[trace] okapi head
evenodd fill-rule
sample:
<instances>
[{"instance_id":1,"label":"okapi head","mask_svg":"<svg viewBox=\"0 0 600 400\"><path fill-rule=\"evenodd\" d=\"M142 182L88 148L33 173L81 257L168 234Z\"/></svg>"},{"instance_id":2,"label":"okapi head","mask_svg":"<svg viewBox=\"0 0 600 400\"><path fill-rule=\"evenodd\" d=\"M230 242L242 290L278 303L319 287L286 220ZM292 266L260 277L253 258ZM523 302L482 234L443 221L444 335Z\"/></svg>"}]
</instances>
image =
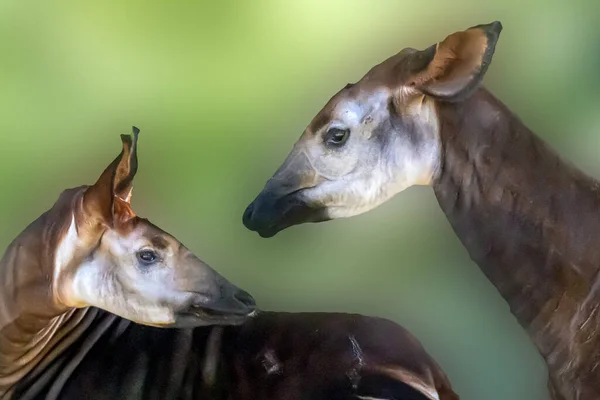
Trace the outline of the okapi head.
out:
<instances>
[{"instance_id":1,"label":"okapi head","mask_svg":"<svg viewBox=\"0 0 600 400\"><path fill-rule=\"evenodd\" d=\"M500 21L485 25L480 25L450 35L443 41L422 51L407 48L373 68L357 83L347 85L331 99L310 123L283 164L266 184L262 191L246 210L243 217L244 225L264 237L270 237L290 226L307 222L316 222L357 215L374 208L410 186L432 184L441 163L442 151L438 106L442 103L458 103L470 97L478 88L491 61L502 27Z\"/></svg>"},{"instance_id":2,"label":"okapi head","mask_svg":"<svg viewBox=\"0 0 600 400\"><path fill-rule=\"evenodd\" d=\"M56 297L61 304L70 307L94 306L142 324L157 326L175 326L179 327L221 324L239 324L255 311L255 302L249 294L233 285L192 253L174 237L133 212L130 203L132 192L132 182L138 168L137 149L138 129L133 127L133 136L122 135L123 150L115 160L107 167L94 185L74 190L80 194L72 197L73 206L55 254L53 289ZM62 196L69 196L72 191L65 191Z\"/></svg>"}]
</instances>

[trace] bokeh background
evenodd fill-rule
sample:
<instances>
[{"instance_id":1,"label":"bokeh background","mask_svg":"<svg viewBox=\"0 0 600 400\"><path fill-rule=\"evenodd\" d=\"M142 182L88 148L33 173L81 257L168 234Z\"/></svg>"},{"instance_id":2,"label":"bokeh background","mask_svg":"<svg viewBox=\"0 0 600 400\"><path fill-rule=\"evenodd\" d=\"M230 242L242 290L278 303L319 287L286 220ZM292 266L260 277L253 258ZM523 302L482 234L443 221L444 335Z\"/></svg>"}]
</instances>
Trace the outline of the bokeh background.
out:
<instances>
[{"instance_id":1,"label":"bokeh background","mask_svg":"<svg viewBox=\"0 0 600 400\"><path fill-rule=\"evenodd\" d=\"M200 257L254 295L263 309L294 311L335 311L356 312L391 318L411 330L443 366L464 400L547 400L545 365L499 295L468 257L443 216L429 188L413 188L370 213L352 219L295 227L267 240L243 228L240 215L284 157L315 113L346 83L358 80L370 67L405 47L425 48L455 31L499 19L505 25L485 84L527 123L526 124L583 169L600 177L600 94L600 4L597 0L541 1L424 0L414 1L371 0L233 1L55 1L0 0L0 246L4 247L33 219L50 207L62 189L92 182L120 150L119 134L129 132L131 124L141 128L140 163L133 198L134 209L180 239Z\"/></svg>"}]
</instances>

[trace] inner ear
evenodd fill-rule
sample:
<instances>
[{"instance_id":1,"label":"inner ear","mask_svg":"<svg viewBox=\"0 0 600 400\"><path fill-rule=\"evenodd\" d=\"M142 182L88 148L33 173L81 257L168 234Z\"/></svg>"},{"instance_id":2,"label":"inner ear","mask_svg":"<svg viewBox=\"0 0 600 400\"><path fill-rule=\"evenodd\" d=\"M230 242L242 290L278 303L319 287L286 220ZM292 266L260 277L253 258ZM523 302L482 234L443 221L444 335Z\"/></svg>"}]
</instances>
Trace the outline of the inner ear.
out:
<instances>
[{"instance_id":1,"label":"inner ear","mask_svg":"<svg viewBox=\"0 0 600 400\"><path fill-rule=\"evenodd\" d=\"M118 197L115 197L113 203L113 221L115 225L122 225L126 223L132 219L136 217L128 202Z\"/></svg>"},{"instance_id":2,"label":"inner ear","mask_svg":"<svg viewBox=\"0 0 600 400\"><path fill-rule=\"evenodd\" d=\"M414 88L427 95L450 101L454 101L468 96L479 86L492 59L502 27L501 23L497 21L489 24L476 26L450 35L443 41L424 50L413 53L408 57L408 68L410 72L405 84Z\"/></svg>"},{"instance_id":3,"label":"inner ear","mask_svg":"<svg viewBox=\"0 0 600 400\"><path fill-rule=\"evenodd\" d=\"M137 171L138 164L137 155L137 144L139 129L133 126L133 138L129 135L121 135L121 138L123 146L120 162L118 163L113 181L113 194L123 200L129 203L130 202L133 185L133 180Z\"/></svg>"},{"instance_id":4,"label":"inner ear","mask_svg":"<svg viewBox=\"0 0 600 400\"><path fill-rule=\"evenodd\" d=\"M129 135L121 135L121 139L123 148L119 155L104 171L96 183L87 189L84 198L84 208L88 216L105 224L112 225L115 214L115 199L117 198L129 205L131 197L133 179L137 171L137 144L139 129L133 126L133 138Z\"/></svg>"}]
</instances>

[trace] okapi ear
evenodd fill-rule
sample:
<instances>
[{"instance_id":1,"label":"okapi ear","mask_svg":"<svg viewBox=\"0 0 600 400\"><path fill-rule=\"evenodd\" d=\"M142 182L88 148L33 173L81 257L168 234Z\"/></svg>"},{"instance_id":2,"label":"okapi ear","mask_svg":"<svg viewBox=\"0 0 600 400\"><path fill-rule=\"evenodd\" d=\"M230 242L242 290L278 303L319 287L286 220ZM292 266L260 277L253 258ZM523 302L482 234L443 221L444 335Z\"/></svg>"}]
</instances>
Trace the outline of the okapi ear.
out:
<instances>
[{"instance_id":1,"label":"okapi ear","mask_svg":"<svg viewBox=\"0 0 600 400\"><path fill-rule=\"evenodd\" d=\"M114 225L122 225L136 216L132 209L128 201L122 199L116 196L113 199L113 221Z\"/></svg>"},{"instance_id":2,"label":"okapi ear","mask_svg":"<svg viewBox=\"0 0 600 400\"><path fill-rule=\"evenodd\" d=\"M492 59L499 36L503 26L498 20L489 24L475 26L463 31L457 32L449 36L443 41L424 50L412 54L409 68L412 72L405 85L412 87L427 95L448 101L456 101L469 96L479 86Z\"/></svg>"},{"instance_id":3,"label":"okapi ear","mask_svg":"<svg viewBox=\"0 0 600 400\"><path fill-rule=\"evenodd\" d=\"M133 138L129 135L121 135L121 139L123 144L123 150L120 161L117 167L113 183L114 191L114 195L129 203L131 198L133 183L133 179L137 171L138 164L137 155L137 145L139 130L136 126L132 127L133 134Z\"/></svg>"},{"instance_id":4,"label":"okapi ear","mask_svg":"<svg viewBox=\"0 0 600 400\"><path fill-rule=\"evenodd\" d=\"M115 211L119 212L123 211L123 207L115 207L115 197L128 205L130 200L132 189L132 182L137 170L137 141L139 130L133 126L133 141L130 135L121 135L123 148L121 152L103 172L97 182L85 191L83 204L87 215L93 218L100 219L100 222L112 226L115 218Z\"/></svg>"}]
</instances>

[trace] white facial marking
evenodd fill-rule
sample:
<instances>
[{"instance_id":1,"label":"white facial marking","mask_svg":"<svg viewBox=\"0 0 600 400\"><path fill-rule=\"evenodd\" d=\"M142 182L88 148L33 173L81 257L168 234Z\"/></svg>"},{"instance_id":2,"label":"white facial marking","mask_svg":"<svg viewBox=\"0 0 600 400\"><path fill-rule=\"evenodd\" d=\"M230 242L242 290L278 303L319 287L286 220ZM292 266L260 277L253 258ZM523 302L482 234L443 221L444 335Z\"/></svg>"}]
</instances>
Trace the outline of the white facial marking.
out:
<instances>
[{"instance_id":1,"label":"white facial marking","mask_svg":"<svg viewBox=\"0 0 600 400\"><path fill-rule=\"evenodd\" d=\"M120 236L115 232L109 230L104 235L100 249L95 254L94 258L83 262L79 267L73 279L73 292L75 297L86 304L107 310L128 319L145 324L158 325L171 324L175 322L175 312L173 305L178 304L183 304L193 295L168 285L174 282L171 274L173 269L165 267L150 268L146 271L142 271L138 266L136 258L136 251L148 247L147 241L139 233L133 232L126 236ZM164 256L167 260L171 255L167 252Z\"/></svg>"},{"instance_id":2,"label":"white facial marking","mask_svg":"<svg viewBox=\"0 0 600 400\"><path fill-rule=\"evenodd\" d=\"M389 90L382 88L366 95L361 98L350 100L342 100L336 105L333 116L331 126L335 126L336 122L346 128L355 128L369 119L374 120L382 112L387 113L387 102L391 94Z\"/></svg>"},{"instance_id":3,"label":"white facial marking","mask_svg":"<svg viewBox=\"0 0 600 400\"><path fill-rule=\"evenodd\" d=\"M113 268L107 267L107 262L100 257L82 264L77 271L73 279L73 295L79 302L88 306L94 306L140 323L161 325L175 323L174 314L171 309L159 303L157 296L150 298L144 298L137 293L126 293L125 289L115 273Z\"/></svg>"},{"instance_id":4,"label":"white facial marking","mask_svg":"<svg viewBox=\"0 0 600 400\"><path fill-rule=\"evenodd\" d=\"M307 203L325 206L329 218L333 219L354 216L370 210L385 202L398 193L413 185L427 185L431 183L438 168L441 150L437 117L433 103L419 98L414 99L403 111L402 119L411 120L402 127L394 126L390 114L389 105L391 93L385 88L356 99L340 101L333 111L332 122L327 126L351 130L351 135L343 148L332 150L324 150L325 146L320 144L306 146L306 153L315 169L326 181L312 188L304 190L300 195ZM401 129L412 129L406 133ZM379 137L372 137L375 131Z\"/></svg>"},{"instance_id":5,"label":"white facial marking","mask_svg":"<svg viewBox=\"0 0 600 400\"><path fill-rule=\"evenodd\" d=\"M188 303L194 294L178 288L178 279L173 275L174 269L167 266L150 267L146 271L139 268L136 252L150 245L140 233L135 231L126 236L121 236L110 229L104 233L100 246L74 270L73 275L68 280L68 288L62 291L67 293L68 306L73 307L95 306L136 322L148 325L166 325L175 323L176 308ZM76 247L76 236L73 224L57 252L57 266L63 266L71 260L67 256L75 252L71 249ZM166 260L173 256L168 248L163 250L162 257ZM57 274L60 268L56 268Z\"/></svg>"},{"instance_id":6,"label":"white facial marking","mask_svg":"<svg viewBox=\"0 0 600 400\"><path fill-rule=\"evenodd\" d=\"M360 105L355 102L351 101L341 101L337 106L337 108L341 108L343 111L339 113L339 121L333 120L329 127L339 127L343 128L353 126L359 123L359 121L363 118L364 112L360 106Z\"/></svg>"}]
</instances>

